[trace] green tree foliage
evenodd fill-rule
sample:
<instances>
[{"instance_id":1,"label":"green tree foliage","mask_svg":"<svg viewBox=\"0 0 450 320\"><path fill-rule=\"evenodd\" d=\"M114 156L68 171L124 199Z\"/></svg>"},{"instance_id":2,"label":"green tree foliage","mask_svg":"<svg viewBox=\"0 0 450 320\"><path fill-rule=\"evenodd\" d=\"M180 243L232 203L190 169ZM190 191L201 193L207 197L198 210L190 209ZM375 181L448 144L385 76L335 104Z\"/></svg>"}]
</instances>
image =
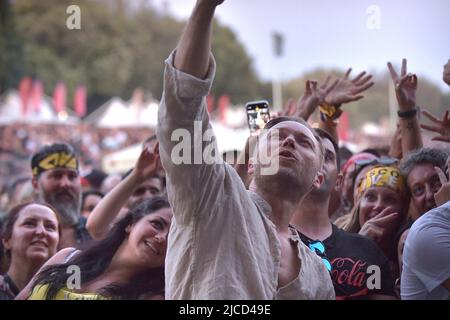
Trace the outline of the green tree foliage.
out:
<instances>
[{"instance_id":1,"label":"green tree foliage","mask_svg":"<svg viewBox=\"0 0 450 320\"><path fill-rule=\"evenodd\" d=\"M158 12L152 8L148 1L135 1L111 0L105 1L83 0L72 1L68 0L16 0L13 5L19 31L23 34L26 56L26 74L36 75L43 80L47 95L50 94L58 80L64 80L67 85L69 94L68 101L70 105L76 85L84 83L88 90L90 110L116 94L125 99L129 98L135 88L142 87L156 98L160 98L162 92L164 60L175 47L185 23ZM251 66L251 60L231 30L216 23L215 29L214 48L219 68L212 94L218 97L223 94L229 94L234 102L249 99L256 94L259 82ZM67 7L74 4L81 8L81 30L69 30L66 26L66 21L69 16L66 12Z\"/></svg>"},{"instance_id":2,"label":"green tree foliage","mask_svg":"<svg viewBox=\"0 0 450 320\"><path fill-rule=\"evenodd\" d=\"M50 95L57 81L64 80L68 88L68 102L70 106L75 89L78 84L86 85L88 92L88 107L89 112L114 95L128 100L135 88L140 87L159 99L162 93L164 60L175 47L185 23L155 10L147 0L13 0L0 0L0 90L17 86L21 76L28 75L38 77L43 80L46 93ZM249 100L264 99L272 100L272 86L270 82L261 82L254 71L251 59L234 32L216 21L214 27L213 49L217 64L216 78L211 93L217 98L223 94L230 94L232 104L242 104ZM388 116L388 84L390 79L386 73L374 75L375 85L366 92L364 99L345 106L350 115L351 125L356 128L366 121L375 121ZM444 96L436 86L419 75L418 104L439 115L450 106L449 96ZM318 69L283 84L283 98L298 98L303 92L306 79L323 81L328 72L340 77L344 70L328 70ZM81 8L81 30L69 30L65 24L69 16L66 12L67 7L74 4ZM353 76L359 71L354 69Z\"/></svg>"},{"instance_id":3,"label":"green tree foliage","mask_svg":"<svg viewBox=\"0 0 450 320\"><path fill-rule=\"evenodd\" d=\"M14 16L12 13L10 0L0 0L0 92L12 87L17 87L18 84L25 68L24 64L22 43L21 38L17 31Z\"/></svg>"},{"instance_id":4,"label":"green tree foliage","mask_svg":"<svg viewBox=\"0 0 450 320\"><path fill-rule=\"evenodd\" d=\"M215 82L211 92L216 96L224 94L230 94L233 103L240 103L247 101L254 100L258 93L259 81L253 69L251 61L244 48L238 41L232 30L226 27L222 27L215 23L215 33L213 39L212 48L217 62L217 66Z\"/></svg>"}]
</instances>

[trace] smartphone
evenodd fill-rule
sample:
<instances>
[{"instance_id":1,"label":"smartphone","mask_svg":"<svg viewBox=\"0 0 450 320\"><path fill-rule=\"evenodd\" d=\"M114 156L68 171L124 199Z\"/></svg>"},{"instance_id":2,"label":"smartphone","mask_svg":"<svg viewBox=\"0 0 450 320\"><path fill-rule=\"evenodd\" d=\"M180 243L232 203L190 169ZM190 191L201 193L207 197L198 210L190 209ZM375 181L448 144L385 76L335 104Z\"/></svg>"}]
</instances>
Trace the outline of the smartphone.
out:
<instances>
[{"instance_id":1,"label":"smartphone","mask_svg":"<svg viewBox=\"0 0 450 320\"><path fill-rule=\"evenodd\" d=\"M260 131L264 128L265 125L270 119L269 105L267 101L263 100L261 101L254 101L246 103L246 108L248 123L251 135L258 135Z\"/></svg>"}]
</instances>

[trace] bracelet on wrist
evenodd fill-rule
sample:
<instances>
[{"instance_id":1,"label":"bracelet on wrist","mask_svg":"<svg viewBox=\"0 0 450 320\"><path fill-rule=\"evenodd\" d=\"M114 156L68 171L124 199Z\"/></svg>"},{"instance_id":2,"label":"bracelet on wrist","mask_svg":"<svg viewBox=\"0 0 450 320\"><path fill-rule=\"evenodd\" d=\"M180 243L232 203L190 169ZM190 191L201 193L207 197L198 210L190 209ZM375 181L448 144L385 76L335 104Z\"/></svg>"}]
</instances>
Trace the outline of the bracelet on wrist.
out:
<instances>
[{"instance_id":1,"label":"bracelet on wrist","mask_svg":"<svg viewBox=\"0 0 450 320\"><path fill-rule=\"evenodd\" d=\"M339 105L332 105L324 102L319 105L319 109L321 118L323 121L332 120L337 120L341 115L343 111L342 110Z\"/></svg>"},{"instance_id":2,"label":"bracelet on wrist","mask_svg":"<svg viewBox=\"0 0 450 320\"><path fill-rule=\"evenodd\" d=\"M415 108L410 110L404 111L397 111L398 117L403 119L415 117L419 110L419 107L415 107Z\"/></svg>"}]
</instances>

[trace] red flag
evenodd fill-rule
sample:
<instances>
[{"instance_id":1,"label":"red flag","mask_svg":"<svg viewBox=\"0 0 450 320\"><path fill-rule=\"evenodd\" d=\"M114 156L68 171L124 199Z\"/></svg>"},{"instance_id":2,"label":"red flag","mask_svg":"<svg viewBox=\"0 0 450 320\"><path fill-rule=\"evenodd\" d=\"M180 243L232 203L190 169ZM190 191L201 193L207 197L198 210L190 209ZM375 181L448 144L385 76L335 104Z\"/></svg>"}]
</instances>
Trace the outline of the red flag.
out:
<instances>
[{"instance_id":1,"label":"red flag","mask_svg":"<svg viewBox=\"0 0 450 320\"><path fill-rule=\"evenodd\" d=\"M57 114L58 114L66 109L66 88L64 83L60 81L61 82L58 82L54 90L53 95L53 101L55 110Z\"/></svg>"},{"instance_id":2,"label":"red flag","mask_svg":"<svg viewBox=\"0 0 450 320\"><path fill-rule=\"evenodd\" d=\"M79 117L83 117L86 113L86 99L87 95L86 92L86 88L83 86L78 86L75 93L74 100L74 108L75 112Z\"/></svg>"},{"instance_id":3,"label":"red flag","mask_svg":"<svg viewBox=\"0 0 450 320\"><path fill-rule=\"evenodd\" d=\"M208 114L211 114L214 108L214 96L210 94L209 94L206 99L207 107Z\"/></svg>"},{"instance_id":4,"label":"red flag","mask_svg":"<svg viewBox=\"0 0 450 320\"><path fill-rule=\"evenodd\" d=\"M43 86L42 81L38 80L35 80L33 84L31 95L33 110L38 113L39 112L40 112L41 103L43 92Z\"/></svg>"},{"instance_id":5,"label":"red flag","mask_svg":"<svg viewBox=\"0 0 450 320\"><path fill-rule=\"evenodd\" d=\"M25 77L20 81L19 88L19 94L21 99L22 109L22 115L24 116L26 115L28 111L28 107L30 96L31 91L32 81L30 77Z\"/></svg>"},{"instance_id":6,"label":"red flag","mask_svg":"<svg viewBox=\"0 0 450 320\"><path fill-rule=\"evenodd\" d=\"M349 119L348 113L345 110L340 117L339 120L339 126L337 127L338 131L339 140L342 141L347 141L348 139Z\"/></svg>"},{"instance_id":7,"label":"red flag","mask_svg":"<svg viewBox=\"0 0 450 320\"><path fill-rule=\"evenodd\" d=\"M222 95L218 100L218 105L220 116L220 121L225 121L226 116L226 112L230 103L230 97L227 95Z\"/></svg>"}]
</instances>

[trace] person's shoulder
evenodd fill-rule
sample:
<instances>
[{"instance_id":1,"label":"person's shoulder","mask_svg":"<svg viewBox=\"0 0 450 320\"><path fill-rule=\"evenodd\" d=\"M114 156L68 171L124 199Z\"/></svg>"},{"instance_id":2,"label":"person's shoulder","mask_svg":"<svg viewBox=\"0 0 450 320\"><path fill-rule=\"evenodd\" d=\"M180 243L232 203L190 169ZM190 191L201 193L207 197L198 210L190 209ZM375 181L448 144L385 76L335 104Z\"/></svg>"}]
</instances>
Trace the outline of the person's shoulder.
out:
<instances>
[{"instance_id":1,"label":"person's shoulder","mask_svg":"<svg viewBox=\"0 0 450 320\"><path fill-rule=\"evenodd\" d=\"M442 206L431 210L420 217L413 223L408 234L408 242L418 241L420 242L442 236L442 235L449 234L448 231L450 231L450 201Z\"/></svg>"},{"instance_id":2,"label":"person's shoulder","mask_svg":"<svg viewBox=\"0 0 450 320\"><path fill-rule=\"evenodd\" d=\"M61 264L67 262L70 258L72 256L79 251L79 250L73 247L69 247L60 250L47 261L46 265Z\"/></svg>"},{"instance_id":3,"label":"person's shoulder","mask_svg":"<svg viewBox=\"0 0 450 320\"><path fill-rule=\"evenodd\" d=\"M450 228L450 201L445 204L439 207L433 209L427 212L421 216L415 221L411 227L411 231L415 230L420 231L433 226L439 227Z\"/></svg>"}]
</instances>

